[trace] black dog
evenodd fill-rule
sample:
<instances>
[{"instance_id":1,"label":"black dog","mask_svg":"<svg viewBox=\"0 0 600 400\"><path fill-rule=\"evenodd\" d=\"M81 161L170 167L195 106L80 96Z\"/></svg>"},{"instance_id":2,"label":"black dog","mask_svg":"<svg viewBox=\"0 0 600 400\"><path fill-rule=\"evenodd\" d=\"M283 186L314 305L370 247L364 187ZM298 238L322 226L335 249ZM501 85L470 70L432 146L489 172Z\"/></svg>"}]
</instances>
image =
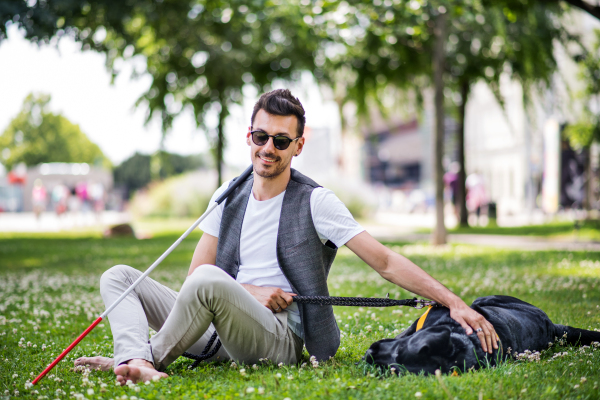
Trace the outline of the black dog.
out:
<instances>
[{"instance_id":1,"label":"black dog","mask_svg":"<svg viewBox=\"0 0 600 400\"><path fill-rule=\"evenodd\" d=\"M510 356L522 353L526 350L539 351L546 349L557 339L562 339L566 344L589 345L593 342L600 342L600 333L552 323L548 316L539 308L515 298L507 296L489 296L476 299L471 307L485 317L494 327L500 339L498 350L494 350L493 354L484 353L476 333L467 336L462 327L450 317L449 309L442 307L435 307L430 309L421 328L417 329L418 320L394 339L384 339L374 343L367 351L364 358L366 362L383 367L395 367L397 373L404 369L409 372L431 374L438 368L445 374L456 368L462 371L472 368L476 369L495 365Z\"/></svg>"}]
</instances>

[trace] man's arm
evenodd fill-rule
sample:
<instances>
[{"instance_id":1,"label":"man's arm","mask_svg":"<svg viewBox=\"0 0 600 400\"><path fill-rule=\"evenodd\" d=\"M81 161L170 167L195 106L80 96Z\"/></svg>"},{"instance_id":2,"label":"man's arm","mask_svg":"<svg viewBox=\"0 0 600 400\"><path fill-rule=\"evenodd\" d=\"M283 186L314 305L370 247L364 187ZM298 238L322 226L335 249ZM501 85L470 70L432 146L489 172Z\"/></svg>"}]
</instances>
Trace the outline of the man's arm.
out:
<instances>
[{"instance_id":1,"label":"man's arm","mask_svg":"<svg viewBox=\"0 0 600 400\"><path fill-rule=\"evenodd\" d=\"M482 316L466 305L461 299L424 271L405 257L391 250L380 243L365 231L364 231L347 242L346 246L380 274L385 279L412 292L435 301L449 308L451 317L459 323L469 336L475 330L482 328L477 333L484 351L492 353L492 347L497 349L497 335L492 325Z\"/></svg>"},{"instance_id":2,"label":"man's arm","mask_svg":"<svg viewBox=\"0 0 600 400\"><path fill-rule=\"evenodd\" d=\"M274 312L280 312L292 304L295 294L284 292L282 289L274 287L262 287L246 284L241 284L245 289L263 305ZM188 276L192 274L195 269L199 266L205 264L215 265L217 252L218 238L206 233L204 233L198 243L194 252L188 274Z\"/></svg>"},{"instance_id":3,"label":"man's arm","mask_svg":"<svg viewBox=\"0 0 600 400\"><path fill-rule=\"evenodd\" d=\"M216 263L216 256L217 252L218 238L204 232L198 243L194 252L188 274L189 277L198 266L206 264L215 265Z\"/></svg>"}]
</instances>

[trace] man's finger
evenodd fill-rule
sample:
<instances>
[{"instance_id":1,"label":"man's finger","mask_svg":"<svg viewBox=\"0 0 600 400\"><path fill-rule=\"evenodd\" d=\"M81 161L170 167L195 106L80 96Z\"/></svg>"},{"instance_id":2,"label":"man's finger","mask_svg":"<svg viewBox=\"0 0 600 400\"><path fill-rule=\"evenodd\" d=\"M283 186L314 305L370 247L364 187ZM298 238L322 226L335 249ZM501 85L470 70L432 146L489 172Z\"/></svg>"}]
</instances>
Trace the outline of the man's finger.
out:
<instances>
[{"instance_id":1,"label":"man's finger","mask_svg":"<svg viewBox=\"0 0 600 400\"><path fill-rule=\"evenodd\" d=\"M459 317L455 318L456 323L457 322L462 326L465 331L467 335L471 335L473 332L473 330L469 324L467 324L465 320Z\"/></svg>"},{"instance_id":2,"label":"man's finger","mask_svg":"<svg viewBox=\"0 0 600 400\"><path fill-rule=\"evenodd\" d=\"M283 292L283 295L281 296L284 299L288 306L292 304L294 301L294 296L296 296L296 294L295 293L291 293Z\"/></svg>"},{"instance_id":3,"label":"man's finger","mask_svg":"<svg viewBox=\"0 0 600 400\"><path fill-rule=\"evenodd\" d=\"M485 352L489 351L487 349L486 336L483 330L483 328L479 327L475 329L477 335L481 343L481 346L484 352Z\"/></svg>"}]
</instances>

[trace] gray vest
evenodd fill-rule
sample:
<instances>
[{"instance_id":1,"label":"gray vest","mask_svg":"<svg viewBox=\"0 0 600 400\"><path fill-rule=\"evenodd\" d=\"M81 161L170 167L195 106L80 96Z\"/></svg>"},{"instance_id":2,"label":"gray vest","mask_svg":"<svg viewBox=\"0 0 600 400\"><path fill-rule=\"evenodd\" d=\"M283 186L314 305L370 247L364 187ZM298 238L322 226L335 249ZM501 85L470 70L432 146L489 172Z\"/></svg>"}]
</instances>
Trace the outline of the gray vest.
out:
<instances>
[{"instance_id":1,"label":"gray vest","mask_svg":"<svg viewBox=\"0 0 600 400\"><path fill-rule=\"evenodd\" d=\"M312 190L320 185L291 168L291 178L286 189L281 210L276 248L278 262L294 293L306 296L328 296L327 277L337 251L334 245L329 242L325 245L321 242L313 223L310 207L310 199ZM220 226L216 262L217 266L236 278L240 263L240 240L242 224L253 183L253 174L246 181L233 191L226 201ZM302 322L306 348L310 354L321 360L334 356L340 344L340 334L334 315L332 306L298 304Z\"/></svg>"}]
</instances>

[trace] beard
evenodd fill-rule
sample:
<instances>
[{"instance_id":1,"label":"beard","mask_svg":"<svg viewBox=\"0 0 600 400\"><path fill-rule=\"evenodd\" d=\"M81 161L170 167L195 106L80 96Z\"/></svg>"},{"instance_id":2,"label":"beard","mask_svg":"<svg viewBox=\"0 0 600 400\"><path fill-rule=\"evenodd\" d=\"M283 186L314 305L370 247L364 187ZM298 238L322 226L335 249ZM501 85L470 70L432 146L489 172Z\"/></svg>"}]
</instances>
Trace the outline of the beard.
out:
<instances>
[{"instance_id":1,"label":"beard","mask_svg":"<svg viewBox=\"0 0 600 400\"><path fill-rule=\"evenodd\" d=\"M255 159L261 164L260 157L271 159L275 160L275 163L269 167L265 168L264 165L260 165L259 168L254 167L254 172L261 177L267 179L273 179L283 173L289 164L289 160L282 160L282 158L273 154L263 153L259 152L255 153Z\"/></svg>"}]
</instances>

